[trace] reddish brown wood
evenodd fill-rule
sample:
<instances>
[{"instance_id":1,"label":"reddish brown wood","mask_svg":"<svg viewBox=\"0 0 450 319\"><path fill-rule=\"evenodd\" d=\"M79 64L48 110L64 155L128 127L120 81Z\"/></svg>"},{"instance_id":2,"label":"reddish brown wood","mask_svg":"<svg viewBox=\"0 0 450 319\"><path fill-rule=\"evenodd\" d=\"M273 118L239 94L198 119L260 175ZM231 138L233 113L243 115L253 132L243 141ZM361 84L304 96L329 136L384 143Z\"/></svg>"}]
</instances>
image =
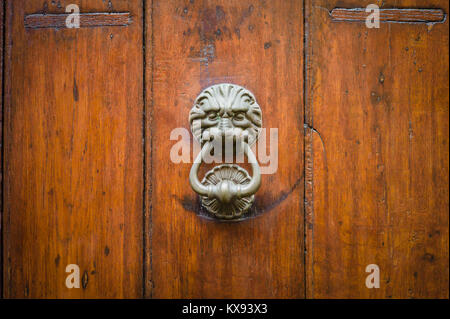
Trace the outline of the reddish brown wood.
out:
<instances>
[{"instance_id":1,"label":"reddish brown wood","mask_svg":"<svg viewBox=\"0 0 450 319\"><path fill-rule=\"evenodd\" d=\"M132 21L131 17L129 12L119 13L111 13L105 12L103 13L80 13L80 27L91 27L114 26L128 26ZM25 16L25 27L33 29L46 28L66 28L66 20L69 14L33 14Z\"/></svg>"},{"instance_id":2,"label":"reddish brown wood","mask_svg":"<svg viewBox=\"0 0 450 319\"><path fill-rule=\"evenodd\" d=\"M442 9L380 9L380 22L399 22L422 23L444 22L446 15ZM357 21L364 22L366 19L372 12L366 12L366 8L353 8L349 9L345 8L336 8L331 11L330 15L334 21Z\"/></svg>"},{"instance_id":3,"label":"reddish brown wood","mask_svg":"<svg viewBox=\"0 0 450 319\"><path fill-rule=\"evenodd\" d=\"M366 13L361 11L371 1L307 0L305 9L301 0L277 1L228 0L167 1L79 0L81 11L101 13L82 15L81 25L99 28L64 29L65 8L49 1L13 0L7 2L5 49L4 134L2 231L3 235L3 295L8 298L140 298L444 298L448 298L449 156L448 95L448 2L441 0L405 0L383 2L381 20L387 22L427 22L384 24L378 29L367 29L363 23ZM279 162L277 174L264 176L250 220L234 223L219 222L202 217L198 197L189 186L188 175L192 164L175 164L170 161L170 131L180 126L189 129L188 114L196 95L206 86L223 82L239 83L254 93L263 111L263 127L279 129ZM65 286L65 265L76 262L81 268L82 288L69 290ZM365 266L378 263L381 273L381 289L365 288ZM307 75L304 109L303 100L304 70ZM129 25L125 28L116 28L105 24ZM303 28L303 9L306 13L305 36ZM435 9L387 9L395 7ZM0 1L0 27L3 12Z\"/></svg>"},{"instance_id":4,"label":"reddish brown wood","mask_svg":"<svg viewBox=\"0 0 450 319\"><path fill-rule=\"evenodd\" d=\"M107 27L78 29L25 29L23 20L27 13L40 11L43 1L15 0L7 2L6 73L4 140L4 295L8 298L138 298L143 296L143 230L142 218L143 182L142 115L143 105L142 8L138 1L114 1L114 10L129 11L135 18L133 24L126 28ZM79 264L82 277L82 289L68 289L65 285L67 264ZM77 2L84 11L108 11L107 2L86 0ZM52 10L65 12L55 6Z\"/></svg>"},{"instance_id":5,"label":"reddish brown wood","mask_svg":"<svg viewBox=\"0 0 450 319\"><path fill-rule=\"evenodd\" d=\"M327 11L338 6L353 7L356 1L308 1L307 22L309 27L308 40L308 90L307 117L310 135L306 151L308 180L314 182L307 190L307 282L307 298L449 298L449 247L448 240L449 214L448 187L449 159L449 105L448 22L433 25L415 24L384 24L378 29L367 29L364 24L348 23L334 23ZM448 1L384 1L385 6L442 8L448 13ZM370 264L376 264L380 267L381 285L379 289L367 289L365 267Z\"/></svg>"},{"instance_id":6,"label":"reddish brown wood","mask_svg":"<svg viewBox=\"0 0 450 319\"><path fill-rule=\"evenodd\" d=\"M147 92L153 92L152 107L147 116L151 124L147 137L149 154L147 170L151 172L151 193L146 204L151 208L147 224L151 226L147 249L147 297L162 298L246 298L304 298L303 237L303 88L303 57L302 1L271 1L263 2L247 0L199 1L153 1L153 46L149 61L153 56L153 78L147 81ZM189 185L188 178L191 164L173 164L169 157L170 149L175 142L169 140L171 130L178 127L189 128L188 115L194 100L204 87L221 82L230 82L244 86L254 93L263 112L264 128L279 128L279 166L276 175L263 175L261 188L256 195L256 212L260 213L257 217L235 223L218 222L200 217L198 198ZM152 44L148 38L146 48Z\"/></svg>"}]
</instances>

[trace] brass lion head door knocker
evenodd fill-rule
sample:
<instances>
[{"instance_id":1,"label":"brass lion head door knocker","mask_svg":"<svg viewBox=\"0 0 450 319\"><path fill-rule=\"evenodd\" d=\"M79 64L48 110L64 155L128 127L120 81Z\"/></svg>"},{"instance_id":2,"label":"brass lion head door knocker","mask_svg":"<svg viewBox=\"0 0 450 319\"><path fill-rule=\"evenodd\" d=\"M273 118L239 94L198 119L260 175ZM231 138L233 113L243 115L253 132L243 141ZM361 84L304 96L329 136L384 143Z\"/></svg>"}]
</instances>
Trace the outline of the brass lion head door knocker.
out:
<instances>
[{"instance_id":1,"label":"brass lion head door knocker","mask_svg":"<svg viewBox=\"0 0 450 319\"><path fill-rule=\"evenodd\" d=\"M193 190L201 196L202 206L211 214L217 218L230 220L240 218L249 210L254 201L254 195L259 188L261 183L260 169L255 156L250 147L257 141L262 125L262 115L261 110L253 94L239 85L225 83L211 86L202 91L196 99L193 107L190 112L189 118L192 134L202 146L201 151L195 160L190 172L189 180ZM212 150L220 156L225 152L225 158L232 151L237 157L246 155L252 168L252 178L244 168L236 164L228 163L217 166L206 173L201 183L196 175L203 159L211 154Z\"/></svg>"}]
</instances>

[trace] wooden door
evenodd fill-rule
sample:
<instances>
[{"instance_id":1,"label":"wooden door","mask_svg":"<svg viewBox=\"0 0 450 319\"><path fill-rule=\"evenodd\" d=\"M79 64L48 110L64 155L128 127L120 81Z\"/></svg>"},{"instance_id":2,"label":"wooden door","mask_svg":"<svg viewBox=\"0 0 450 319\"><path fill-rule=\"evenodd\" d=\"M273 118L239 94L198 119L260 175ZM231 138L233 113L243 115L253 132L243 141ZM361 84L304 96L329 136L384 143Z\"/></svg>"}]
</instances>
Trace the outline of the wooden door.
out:
<instances>
[{"instance_id":1,"label":"wooden door","mask_svg":"<svg viewBox=\"0 0 450 319\"><path fill-rule=\"evenodd\" d=\"M244 0L79 0L75 1L9 0L0 2L3 74L2 175L2 293L4 298L448 298L448 19L448 1L436 0L373 1L383 9L395 9L383 12L380 28L366 28L364 9L371 1L297 0L276 1ZM195 143L190 132L189 113L200 91L219 83L234 83L252 91L261 109L264 129L277 129L277 171L264 175L252 208L243 220L233 222L218 220L207 214L189 182ZM182 144L189 147L189 162L176 163L169 157L180 136L171 134L177 129L190 134ZM65 9L72 3L80 8L80 28L67 28ZM379 266L380 288L366 288L366 266L373 264ZM68 288L66 267L72 263L80 267L80 288ZM204 165L201 176L214 165Z\"/></svg>"}]
</instances>

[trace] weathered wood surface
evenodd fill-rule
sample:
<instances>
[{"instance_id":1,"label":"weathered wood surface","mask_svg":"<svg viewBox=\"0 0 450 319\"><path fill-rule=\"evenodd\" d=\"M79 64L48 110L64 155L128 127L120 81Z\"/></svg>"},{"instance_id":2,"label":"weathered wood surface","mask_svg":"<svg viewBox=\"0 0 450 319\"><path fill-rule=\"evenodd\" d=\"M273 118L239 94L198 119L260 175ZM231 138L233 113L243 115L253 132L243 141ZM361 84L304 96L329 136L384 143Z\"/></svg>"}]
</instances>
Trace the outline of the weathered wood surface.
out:
<instances>
[{"instance_id":1,"label":"weathered wood surface","mask_svg":"<svg viewBox=\"0 0 450 319\"><path fill-rule=\"evenodd\" d=\"M27 14L40 12L43 1L7 1L6 32L4 140L4 297L9 298L60 298L143 297L143 233L142 228L143 184L142 107L143 101L142 60L142 7L138 1L114 1L114 10L131 12L135 18L133 24L126 28L107 27L83 29L24 29L24 18ZM65 269L68 264L79 264L82 277L82 288L67 289L65 285L66 275ZM77 1L81 9L90 12L109 12L108 1ZM47 12L64 13L64 5L60 8L48 1Z\"/></svg>"},{"instance_id":2,"label":"weathered wood surface","mask_svg":"<svg viewBox=\"0 0 450 319\"><path fill-rule=\"evenodd\" d=\"M147 272L146 289L147 297L162 298L245 298L300 298L304 297L303 236L303 60L302 1L296 1L176 1L159 1L153 1L152 13L153 41L152 51L146 58L153 63L153 77L147 80L147 92L153 91L153 99L149 98L152 108L147 114L150 122L148 133L149 153L147 169L152 183L147 205L150 209L146 220L150 235L147 241ZM189 128L188 115L196 96L207 86L223 82L237 83L254 93L263 113L263 128L279 128L279 161L277 174L263 175L261 188L256 195L256 208L258 216L239 223L223 223L199 217L198 195L189 187L188 176L192 164L174 164L169 160L170 148L176 142L169 140L171 130L178 127ZM149 21L146 32L151 33ZM148 37L147 49L151 43Z\"/></svg>"},{"instance_id":3,"label":"weathered wood surface","mask_svg":"<svg viewBox=\"0 0 450 319\"><path fill-rule=\"evenodd\" d=\"M364 24L333 22L328 12L337 7L365 7L371 1L307 1L308 48L307 52L308 78L307 120L309 125L307 162L307 189L307 298L448 298L449 276L448 233L449 221L448 190L449 157L448 36L448 21L442 24L381 24L380 29L367 29ZM441 8L448 13L448 1L386 1L383 6ZM365 285L365 269L368 264L378 264L381 275L380 289L367 289Z\"/></svg>"},{"instance_id":4,"label":"weathered wood surface","mask_svg":"<svg viewBox=\"0 0 450 319\"><path fill-rule=\"evenodd\" d=\"M68 30L60 26L67 1L7 1L5 52L3 176L3 296L9 298L59 297L74 298L124 297L171 298L348 298L448 298L448 106L448 23L382 23L380 29L367 29L364 24L333 20L346 18L338 8L365 8L371 1L307 0L305 9L301 0L279 1L224 0L210 1L162 1L88 0L78 1L82 12L129 12L133 23L121 28L106 26ZM189 187L188 176L191 164L175 164L170 161L170 131L180 126L189 129L188 114L196 95L206 86L227 81L244 86L254 93L263 112L263 127L279 129L279 161L276 175L264 175L251 218L239 223L223 223L201 217L199 198ZM419 10L427 22L435 22L449 10L447 1L437 0L386 1L381 9L428 8L437 10L435 15ZM65 288L65 266L70 263L79 264L83 277L81 289ZM365 288L365 266L377 263L381 272L381 289ZM48 28L26 28L26 18L37 14ZM58 14L58 22L42 16ZM361 19L353 10L349 17Z\"/></svg>"}]
</instances>

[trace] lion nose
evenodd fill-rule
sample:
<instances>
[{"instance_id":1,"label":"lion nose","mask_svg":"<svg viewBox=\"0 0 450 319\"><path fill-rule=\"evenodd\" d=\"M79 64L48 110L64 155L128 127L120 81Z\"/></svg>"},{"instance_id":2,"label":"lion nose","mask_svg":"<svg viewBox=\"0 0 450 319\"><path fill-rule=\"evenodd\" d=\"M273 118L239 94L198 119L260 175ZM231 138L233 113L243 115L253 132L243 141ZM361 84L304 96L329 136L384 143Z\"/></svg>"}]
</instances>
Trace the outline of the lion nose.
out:
<instances>
[{"instance_id":1,"label":"lion nose","mask_svg":"<svg viewBox=\"0 0 450 319\"><path fill-rule=\"evenodd\" d=\"M221 129L223 131L227 129L231 129L232 128L232 124L231 121L229 117L222 117L220 120L219 125L219 129Z\"/></svg>"}]
</instances>

